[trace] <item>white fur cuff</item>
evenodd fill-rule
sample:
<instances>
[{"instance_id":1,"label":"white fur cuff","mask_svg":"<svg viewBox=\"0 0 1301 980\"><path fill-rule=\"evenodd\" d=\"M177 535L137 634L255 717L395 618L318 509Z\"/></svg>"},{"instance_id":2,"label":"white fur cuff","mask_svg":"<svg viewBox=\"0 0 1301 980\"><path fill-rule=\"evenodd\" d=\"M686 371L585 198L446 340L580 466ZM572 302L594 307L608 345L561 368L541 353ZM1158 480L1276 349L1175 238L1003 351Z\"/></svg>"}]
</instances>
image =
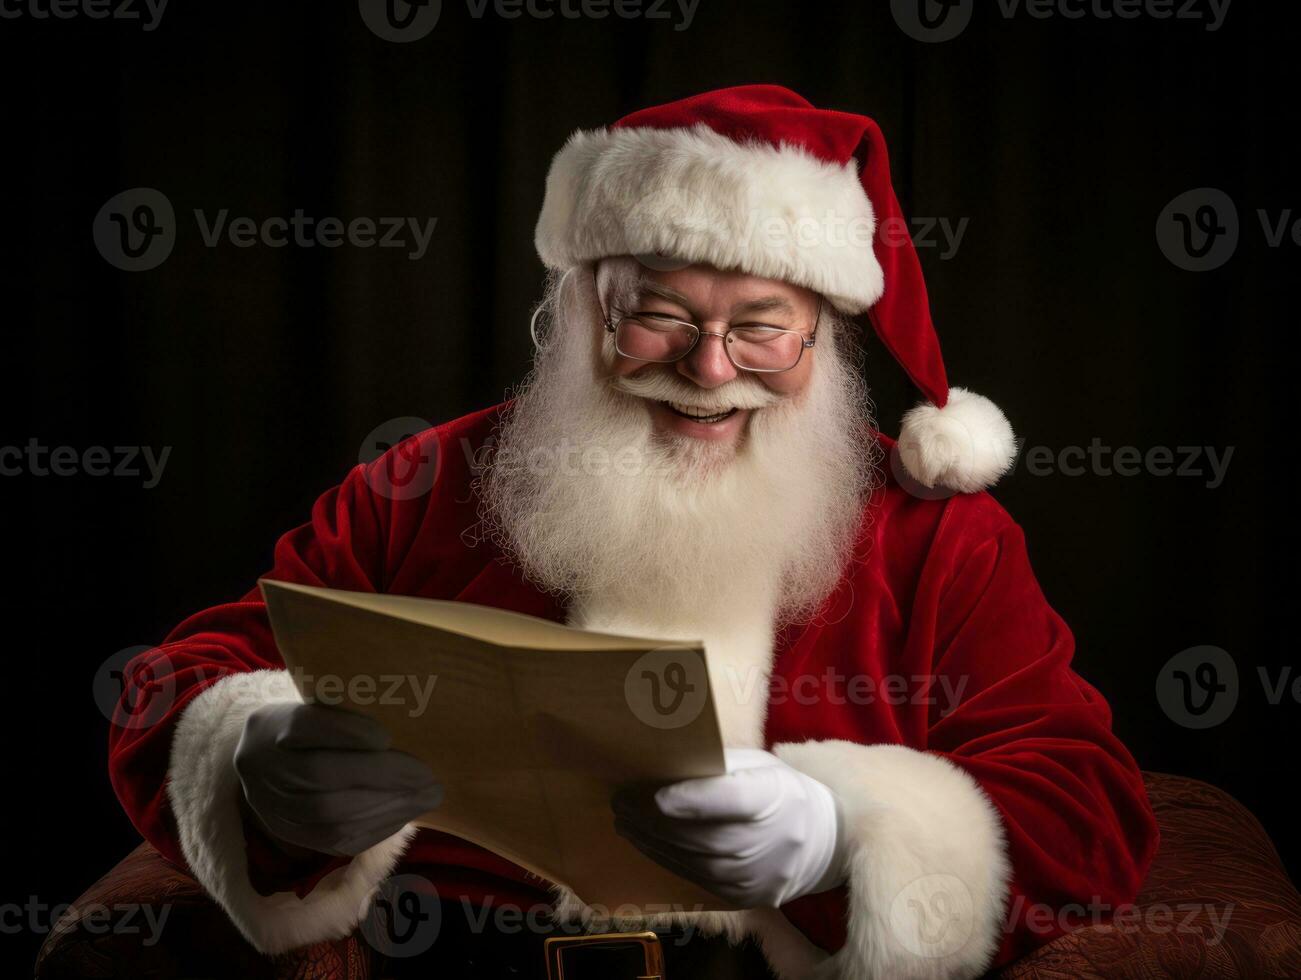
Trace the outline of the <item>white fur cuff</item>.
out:
<instances>
[{"instance_id":1,"label":"white fur cuff","mask_svg":"<svg viewBox=\"0 0 1301 980\"><path fill-rule=\"evenodd\" d=\"M817 978L945 978L981 976L999 947L1010 872L1000 815L972 777L944 758L897 745L862 745L841 740L778 745L773 752L787 763L829 786L843 801L848 841L849 902L846 946L816 971Z\"/></svg>"},{"instance_id":2,"label":"white fur cuff","mask_svg":"<svg viewBox=\"0 0 1301 980\"><path fill-rule=\"evenodd\" d=\"M349 864L329 874L302 900L291 892L260 896L250 884L239 804L240 789L233 758L247 716L256 708L269 702L302 700L286 671L263 670L226 676L201 693L184 711L176 727L172 743L167 792L176 819L182 852L193 874L257 950L269 955L350 933L362 919L374 893L401 856L415 831L412 825L355 857Z\"/></svg>"}]
</instances>

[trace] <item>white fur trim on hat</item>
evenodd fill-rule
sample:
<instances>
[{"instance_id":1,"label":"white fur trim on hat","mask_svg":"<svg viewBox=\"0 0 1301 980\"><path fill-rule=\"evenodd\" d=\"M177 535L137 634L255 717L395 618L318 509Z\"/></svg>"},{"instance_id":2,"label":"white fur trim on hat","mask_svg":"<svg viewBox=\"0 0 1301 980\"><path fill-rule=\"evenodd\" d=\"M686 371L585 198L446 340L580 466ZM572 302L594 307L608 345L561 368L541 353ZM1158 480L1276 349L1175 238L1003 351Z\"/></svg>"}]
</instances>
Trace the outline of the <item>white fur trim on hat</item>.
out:
<instances>
[{"instance_id":1,"label":"white fur trim on hat","mask_svg":"<svg viewBox=\"0 0 1301 980\"><path fill-rule=\"evenodd\" d=\"M941 487L958 492L972 493L987 489L1009 470L1018 454L1015 435L1004 413L989 399L959 387L950 388L947 404L942 409L926 402L905 413L898 443L899 457L907 473L928 488Z\"/></svg>"},{"instance_id":2,"label":"white fur trim on hat","mask_svg":"<svg viewBox=\"0 0 1301 980\"><path fill-rule=\"evenodd\" d=\"M198 695L184 710L174 734L166 789L179 831L181 849L193 875L226 912L248 941L262 953L274 954L319 941L347 936L360 922L378 886L388 876L416 831L412 824L353 858L351 862L327 875L302 900L290 891L263 897L255 891L249 879L239 802L240 787L233 756L247 716L257 707L275 701L302 701L287 672L263 670L226 676Z\"/></svg>"},{"instance_id":3,"label":"white fur trim on hat","mask_svg":"<svg viewBox=\"0 0 1301 980\"><path fill-rule=\"evenodd\" d=\"M883 274L872 249L876 218L852 159L843 165L826 162L797 146L736 142L700 124L688 129L624 128L576 132L554 158L547 180L544 202L534 236L540 259L554 271L616 255L653 255L708 264L802 285L827 297L840 311L856 315L871 306L883 293Z\"/></svg>"},{"instance_id":4,"label":"white fur trim on hat","mask_svg":"<svg viewBox=\"0 0 1301 980\"><path fill-rule=\"evenodd\" d=\"M782 760L833 789L842 804L848 842L848 904L845 947L808 976L819 978L886 978L906 980L977 977L984 973L999 948L1011 874L1001 817L975 779L944 757L898 745L866 745L837 740L776 745L772 751Z\"/></svg>"}]
</instances>

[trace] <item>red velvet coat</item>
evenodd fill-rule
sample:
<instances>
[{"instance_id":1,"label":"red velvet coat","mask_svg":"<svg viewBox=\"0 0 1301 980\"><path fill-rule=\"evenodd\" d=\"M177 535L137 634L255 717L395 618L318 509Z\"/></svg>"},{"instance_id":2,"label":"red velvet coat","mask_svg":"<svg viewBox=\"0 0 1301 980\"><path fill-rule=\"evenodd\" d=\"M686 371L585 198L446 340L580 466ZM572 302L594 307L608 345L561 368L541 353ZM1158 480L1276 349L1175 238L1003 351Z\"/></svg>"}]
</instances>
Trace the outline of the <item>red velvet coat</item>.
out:
<instances>
[{"instance_id":1,"label":"red velvet coat","mask_svg":"<svg viewBox=\"0 0 1301 980\"><path fill-rule=\"evenodd\" d=\"M874 495L857 559L813 623L785 627L776 637L765 740L795 745L786 759L826 780L862 813L859 863L847 887L799 900L782 910L806 937L840 958L851 976L912 969L916 975L965 975L1010 959L1060 934L1044 913L1072 903L1111 909L1134 898L1156 847L1157 831L1134 760L1110 730L1110 710L1097 691L1072 671L1073 635L1044 599L1030 567L1021 530L987 493L920 500L890 481ZM137 829L170 860L189 867L258 947L274 952L353 928L370 892L403 852L409 833L354 860L287 864L244 820L230 755L248 706L293 694L284 681L283 668L256 588L239 601L218 605L187 618L159 647L134 661L110 742L111 783ZM501 406L422 433L415 444L438 473L429 492L401 501L371 489L385 462L358 467L316 503L310 521L279 540L269 578L326 586L470 601L563 621L563 606L526 582L490 545L467 533L476 523L473 470ZM434 881L441 896L531 905L548 899L546 884L473 845L421 830L401 859ZM928 964L909 942L882 933L881 906L922 877L954 873L967 883L974 903L972 945ZM805 702L797 687L830 668L859 681L858 696ZM902 698L881 684L891 677L910 678ZM147 703L149 718L133 721L125 706Z\"/></svg>"}]
</instances>

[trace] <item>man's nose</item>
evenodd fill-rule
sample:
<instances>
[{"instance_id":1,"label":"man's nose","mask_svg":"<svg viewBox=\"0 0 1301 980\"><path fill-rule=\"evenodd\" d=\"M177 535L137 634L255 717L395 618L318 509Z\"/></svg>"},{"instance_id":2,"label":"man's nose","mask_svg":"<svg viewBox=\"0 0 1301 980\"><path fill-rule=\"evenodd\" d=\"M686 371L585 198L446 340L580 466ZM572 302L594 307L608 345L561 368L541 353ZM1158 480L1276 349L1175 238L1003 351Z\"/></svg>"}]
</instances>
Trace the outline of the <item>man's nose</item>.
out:
<instances>
[{"instance_id":1,"label":"man's nose","mask_svg":"<svg viewBox=\"0 0 1301 980\"><path fill-rule=\"evenodd\" d=\"M737 370L728 357L725 346L727 342L722 330L709 331L703 330L695 346L687 356L677 363L679 372L701 387L706 388L717 387L737 377Z\"/></svg>"}]
</instances>

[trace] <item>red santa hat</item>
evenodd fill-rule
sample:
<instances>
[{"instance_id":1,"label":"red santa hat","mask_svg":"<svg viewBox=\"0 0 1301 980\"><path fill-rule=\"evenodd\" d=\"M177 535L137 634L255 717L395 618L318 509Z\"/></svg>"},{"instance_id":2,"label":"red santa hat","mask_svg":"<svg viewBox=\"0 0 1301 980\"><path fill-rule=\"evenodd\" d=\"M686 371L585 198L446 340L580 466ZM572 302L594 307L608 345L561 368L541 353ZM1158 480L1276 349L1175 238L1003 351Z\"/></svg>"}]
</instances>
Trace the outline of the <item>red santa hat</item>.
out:
<instances>
[{"instance_id":1,"label":"red santa hat","mask_svg":"<svg viewBox=\"0 0 1301 980\"><path fill-rule=\"evenodd\" d=\"M574 133L552 162L534 240L541 259L553 271L615 255L658 255L795 283L819 293L845 314L867 313L876 334L927 400L904 415L898 457L909 475L927 487L974 493L993 484L1010 466L1017 452L1013 432L1004 414L987 398L948 384L920 265L891 183L887 148L879 126L867 116L817 108L786 87L750 85L717 90L633 113L608 128Z\"/></svg>"}]
</instances>

